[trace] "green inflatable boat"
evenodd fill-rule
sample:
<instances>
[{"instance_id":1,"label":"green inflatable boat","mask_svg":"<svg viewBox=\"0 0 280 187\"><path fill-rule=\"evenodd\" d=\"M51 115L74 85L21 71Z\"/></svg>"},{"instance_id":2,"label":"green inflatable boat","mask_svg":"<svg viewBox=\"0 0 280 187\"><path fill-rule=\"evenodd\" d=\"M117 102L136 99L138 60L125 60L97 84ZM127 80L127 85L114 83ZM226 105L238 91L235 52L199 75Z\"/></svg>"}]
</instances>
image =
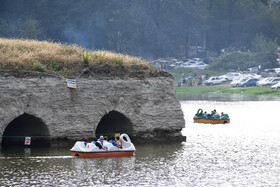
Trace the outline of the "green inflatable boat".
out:
<instances>
[{"instance_id":1,"label":"green inflatable boat","mask_svg":"<svg viewBox=\"0 0 280 187\"><path fill-rule=\"evenodd\" d=\"M203 110L201 109L199 109L196 114L195 114L193 118L195 123L202 123L219 124L223 124L230 123L230 119L228 115L229 114L223 114L222 112L221 116L218 114L217 113L212 115L212 114L203 113Z\"/></svg>"}]
</instances>

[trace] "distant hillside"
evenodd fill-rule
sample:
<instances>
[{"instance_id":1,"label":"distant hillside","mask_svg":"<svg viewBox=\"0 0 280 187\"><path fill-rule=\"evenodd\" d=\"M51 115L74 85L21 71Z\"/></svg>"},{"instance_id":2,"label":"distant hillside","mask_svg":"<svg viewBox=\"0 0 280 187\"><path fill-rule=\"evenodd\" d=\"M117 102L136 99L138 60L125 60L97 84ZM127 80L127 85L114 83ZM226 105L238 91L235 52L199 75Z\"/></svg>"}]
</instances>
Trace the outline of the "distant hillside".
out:
<instances>
[{"instance_id":1,"label":"distant hillside","mask_svg":"<svg viewBox=\"0 0 280 187\"><path fill-rule=\"evenodd\" d=\"M0 69L13 70L13 71L22 70L28 70L44 72L56 72L61 74L65 76L81 71L87 67L107 65L113 68L117 66L121 67L141 69L147 69L154 70L148 64L147 62L139 58L107 51L90 51L75 45L71 45L56 43L49 41L24 40L22 39L12 39L0 38Z\"/></svg>"},{"instance_id":2,"label":"distant hillside","mask_svg":"<svg viewBox=\"0 0 280 187\"><path fill-rule=\"evenodd\" d=\"M20 38L40 40L51 40L57 42L80 45L88 49L113 51L134 56L140 56L146 59L153 60L160 58L174 57L177 58L185 56L189 54L187 50L194 47L206 47L207 51L218 53L227 49L234 49L242 51L248 51L255 36L262 33L264 37L274 41L278 37L277 44L280 45L280 2L273 0L156 0L86 0L82 1L76 0L61 0L57 1L45 0L0 0L0 37L9 38Z\"/></svg>"}]
</instances>

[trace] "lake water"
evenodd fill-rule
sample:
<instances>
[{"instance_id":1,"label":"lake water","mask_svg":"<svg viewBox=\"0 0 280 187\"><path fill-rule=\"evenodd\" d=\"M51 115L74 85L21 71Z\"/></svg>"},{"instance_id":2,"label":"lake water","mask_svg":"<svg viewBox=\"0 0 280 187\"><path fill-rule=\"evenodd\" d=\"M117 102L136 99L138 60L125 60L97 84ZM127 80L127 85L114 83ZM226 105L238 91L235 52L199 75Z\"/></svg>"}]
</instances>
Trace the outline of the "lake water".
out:
<instances>
[{"instance_id":1,"label":"lake water","mask_svg":"<svg viewBox=\"0 0 280 187\"><path fill-rule=\"evenodd\" d=\"M102 186L106 185L111 186L233 186L280 186L280 142L279 101L207 101L199 100L197 101L181 101L181 105L185 115L186 128L181 132L187 136L187 141L182 143L140 144L135 145L137 150L135 156L129 157L88 159L70 157L69 147L63 149L59 148L29 149L0 149L0 186ZM228 113L231 118L231 123L226 125L194 124L192 117L200 107L209 112L215 108L218 112Z\"/></svg>"}]
</instances>

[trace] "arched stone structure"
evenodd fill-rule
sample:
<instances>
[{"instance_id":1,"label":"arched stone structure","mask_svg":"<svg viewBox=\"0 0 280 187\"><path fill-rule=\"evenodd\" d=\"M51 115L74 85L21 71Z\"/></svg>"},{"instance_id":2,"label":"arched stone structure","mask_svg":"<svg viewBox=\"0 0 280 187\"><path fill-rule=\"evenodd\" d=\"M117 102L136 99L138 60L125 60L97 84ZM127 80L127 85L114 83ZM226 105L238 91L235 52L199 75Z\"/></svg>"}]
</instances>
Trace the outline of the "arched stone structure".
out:
<instances>
[{"instance_id":1,"label":"arched stone structure","mask_svg":"<svg viewBox=\"0 0 280 187\"><path fill-rule=\"evenodd\" d=\"M128 134L131 138L152 141L184 141L185 137L180 132L185 125L184 116L180 104L176 98L172 76L166 72L152 72L148 70L126 69L118 70L116 66L107 73L99 73L93 69L89 69L88 73L82 75L77 81L77 89L68 88L64 78L46 73L38 72L0 72L0 136L6 135L13 120L34 119L36 123L42 125L41 130L44 134L36 133L31 135L50 136L51 145L59 145L57 146L71 145L76 141L85 138L91 139L97 133L102 133L122 131ZM117 124L117 126L110 126L111 123ZM26 133L22 136L30 135ZM102 67L102 72L105 67Z\"/></svg>"},{"instance_id":2,"label":"arched stone structure","mask_svg":"<svg viewBox=\"0 0 280 187\"><path fill-rule=\"evenodd\" d=\"M97 126L95 133L96 137L98 137L101 135L106 135L109 137L110 137L116 133L131 133L133 129L131 120L129 119L123 114L119 112L112 110L114 111L111 111L102 117L100 121Z\"/></svg>"},{"instance_id":3,"label":"arched stone structure","mask_svg":"<svg viewBox=\"0 0 280 187\"><path fill-rule=\"evenodd\" d=\"M24 113L13 120L8 124L3 133L2 141L2 145L3 147L10 146L24 146L25 137L31 137L31 145L29 146L50 146L50 136L49 131L47 127L42 121L41 119L26 113Z\"/></svg>"}]
</instances>

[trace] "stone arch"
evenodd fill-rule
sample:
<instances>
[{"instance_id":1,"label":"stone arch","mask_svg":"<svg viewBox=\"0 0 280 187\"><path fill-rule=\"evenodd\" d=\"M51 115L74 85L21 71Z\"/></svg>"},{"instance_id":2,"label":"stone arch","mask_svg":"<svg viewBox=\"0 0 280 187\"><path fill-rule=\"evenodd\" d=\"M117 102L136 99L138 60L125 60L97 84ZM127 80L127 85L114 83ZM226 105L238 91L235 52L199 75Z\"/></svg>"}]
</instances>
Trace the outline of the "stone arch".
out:
<instances>
[{"instance_id":1,"label":"stone arch","mask_svg":"<svg viewBox=\"0 0 280 187\"><path fill-rule=\"evenodd\" d=\"M98 124L95 133L97 138L98 137L101 135L112 136L116 133L127 133L127 134L131 133L133 129L131 120L121 113L113 110L103 116Z\"/></svg>"},{"instance_id":2,"label":"stone arch","mask_svg":"<svg viewBox=\"0 0 280 187\"><path fill-rule=\"evenodd\" d=\"M2 147L13 146L24 146L24 143L25 137L31 137L31 145L29 146L38 146L42 147L42 146L46 147L50 146L50 136L48 128L44 122L41 119L29 114L25 113L17 117L8 124L3 133L2 142Z\"/></svg>"}]
</instances>

